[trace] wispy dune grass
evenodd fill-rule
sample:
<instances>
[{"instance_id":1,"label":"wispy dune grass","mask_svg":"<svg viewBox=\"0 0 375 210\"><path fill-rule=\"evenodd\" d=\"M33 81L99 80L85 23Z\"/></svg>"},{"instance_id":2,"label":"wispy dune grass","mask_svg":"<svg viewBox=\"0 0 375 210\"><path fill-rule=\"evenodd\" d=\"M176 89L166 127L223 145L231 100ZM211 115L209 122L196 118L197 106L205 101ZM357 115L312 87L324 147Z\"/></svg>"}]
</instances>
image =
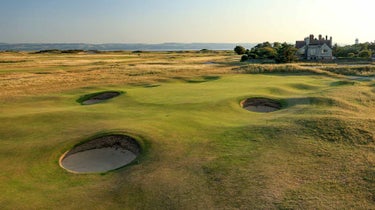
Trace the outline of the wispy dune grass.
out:
<instances>
[{"instance_id":1,"label":"wispy dune grass","mask_svg":"<svg viewBox=\"0 0 375 210\"><path fill-rule=\"evenodd\" d=\"M101 84L135 84L141 82L154 82L171 79L178 76L181 77L200 76L204 75L230 73L232 68L217 64L213 65L205 64L208 62L224 62L237 59L232 53L216 53L207 55L197 52L182 53L176 52L150 52L146 53L118 52L119 53L89 54L41 54L19 53L2 53L1 60L14 62L8 62L0 63L0 84L3 88L0 94L0 97L3 96L17 95L32 92L45 93L52 90L57 91Z\"/></svg>"}]
</instances>

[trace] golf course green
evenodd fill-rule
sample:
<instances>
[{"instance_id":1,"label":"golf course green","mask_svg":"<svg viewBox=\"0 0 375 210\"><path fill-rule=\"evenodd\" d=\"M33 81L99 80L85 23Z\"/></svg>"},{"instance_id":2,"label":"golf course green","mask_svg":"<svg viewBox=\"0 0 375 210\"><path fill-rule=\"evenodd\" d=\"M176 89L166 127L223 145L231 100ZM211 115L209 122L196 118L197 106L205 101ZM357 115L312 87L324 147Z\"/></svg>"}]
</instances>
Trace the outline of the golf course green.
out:
<instances>
[{"instance_id":1,"label":"golf course green","mask_svg":"<svg viewBox=\"0 0 375 210\"><path fill-rule=\"evenodd\" d=\"M0 205L2 209L375 209L375 86L373 81L356 81L316 74L302 73L290 73L248 74L211 72L207 74L198 73L181 78L174 76L166 79L143 82L97 82L84 86L74 86L64 89L57 88L51 83L51 91L36 89L14 91L14 95L3 95L0 104ZM143 152L130 164L109 172L74 174L60 167L59 158L67 151L93 137L113 133L122 133L135 136ZM269 98L280 102L282 109L272 112L252 112L241 107L241 101L253 97ZM77 103L77 99L89 94L114 90L124 93L117 97L88 106ZM54 69L68 72L69 67L62 66ZM11 75L10 70L0 71L2 75ZM30 74L40 70L32 69Z\"/></svg>"}]
</instances>

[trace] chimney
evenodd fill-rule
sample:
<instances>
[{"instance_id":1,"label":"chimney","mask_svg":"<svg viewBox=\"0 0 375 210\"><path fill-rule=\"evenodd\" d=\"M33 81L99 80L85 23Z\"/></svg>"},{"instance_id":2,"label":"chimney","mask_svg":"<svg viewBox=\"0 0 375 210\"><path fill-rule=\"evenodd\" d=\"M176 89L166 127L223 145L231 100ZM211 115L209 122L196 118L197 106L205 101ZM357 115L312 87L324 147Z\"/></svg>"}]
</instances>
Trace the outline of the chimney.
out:
<instances>
[{"instance_id":1,"label":"chimney","mask_svg":"<svg viewBox=\"0 0 375 210\"><path fill-rule=\"evenodd\" d=\"M310 38L308 37L307 36L304 40L306 45L309 45L310 43Z\"/></svg>"},{"instance_id":2,"label":"chimney","mask_svg":"<svg viewBox=\"0 0 375 210\"><path fill-rule=\"evenodd\" d=\"M322 40L322 36L323 35L319 34L319 40Z\"/></svg>"},{"instance_id":3,"label":"chimney","mask_svg":"<svg viewBox=\"0 0 375 210\"><path fill-rule=\"evenodd\" d=\"M332 48L333 44L332 46L332 36L330 36L329 46Z\"/></svg>"},{"instance_id":4,"label":"chimney","mask_svg":"<svg viewBox=\"0 0 375 210\"><path fill-rule=\"evenodd\" d=\"M314 36L315 35L311 34L310 34L309 38L310 36L310 41L314 40Z\"/></svg>"},{"instance_id":5,"label":"chimney","mask_svg":"<svg viewBox=\"0 0 375 210\"><path fill-rule=\"evenodd\" d=\"M326 40L328 40L328 36L326 34L325 39Z\"/></svg>"}]
</instances>

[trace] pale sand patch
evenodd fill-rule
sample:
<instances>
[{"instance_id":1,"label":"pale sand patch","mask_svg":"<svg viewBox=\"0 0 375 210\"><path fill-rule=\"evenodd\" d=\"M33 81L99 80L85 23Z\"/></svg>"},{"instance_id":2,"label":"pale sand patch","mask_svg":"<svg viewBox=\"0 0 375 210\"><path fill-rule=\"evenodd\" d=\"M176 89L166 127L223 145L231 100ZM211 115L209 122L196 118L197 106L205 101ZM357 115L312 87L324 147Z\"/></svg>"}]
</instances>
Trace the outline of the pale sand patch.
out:
<instances>
[{"instance_id":1,"label":"pale sand patch","mask_svg":"<svg viewBox=\"0 0 375 210\"><path fill-rule=\"evenodd\" d=\"M82 144L76 146L61 156L59 162L60 166L70 172L75 173L100 173L116 169L126 165L135 160L141 151L141 147L135 139L129 136L120 134L112 134L104 136L98 137Z\"/></svg>"},{"instance_id":2,"label":"pale sand patch","mask_svg":"<svg viewBox=\"0 0 375 210\"><path fill-rule=\"evenodd\" d=\"M130 163L138 157L132 152L128 150L119 148L108 147L104 148L97 149L87 150L70 155L62 160L61 164L64 168L74 172L81 173L93 173L93 172L97 173L104 172L115 169L119 168Z\"/></svg>"}]
</instances>

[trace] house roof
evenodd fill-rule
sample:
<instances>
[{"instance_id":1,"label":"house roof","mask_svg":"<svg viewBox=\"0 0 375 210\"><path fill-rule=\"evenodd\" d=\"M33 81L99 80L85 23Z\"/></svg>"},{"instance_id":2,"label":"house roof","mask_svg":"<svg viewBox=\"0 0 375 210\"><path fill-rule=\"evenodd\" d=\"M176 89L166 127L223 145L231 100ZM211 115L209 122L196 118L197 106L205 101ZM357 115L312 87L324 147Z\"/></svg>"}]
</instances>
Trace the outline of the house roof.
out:
<instances>
[{"instance_id":1,"label":"house roof","mask_svg":"<svg viewBox=\"0 0 375 210\"><path fill-rule=\"evenodd\" d=\"M327 48L332 49L325 43L323 44L317 44L309 45L308 48L311 49L322 49Z\"/></svg>"},{"instance_id":2,"label":"house roof","mask_svg":"<svg viewBox=\"0 0 375 210\"><path fill-rule=\"evenodd\" d=\"M331 49L332 47L332 45L330 40L311 40L309 45L322 45L327 44L327 47L328 45Z\"/></svg>"},{"instance_id":3,"label":"house roof","mask_svg":"<svg viewBox=\"0 0 375 210\"><path fill-rule=\"evenodd\" d=\"M307 41L309 42L308 46L314 46L319 45L321 46L325 44L330 48L332 48L332 38L328 39L328 37L327 36L325 40L320 34L319 39L313 37L315 36L311 35L309 36L311 37L306 37L305 40L301 41L296 41L296 45L295 45L297 49L299 49L307 45Z\"/></svg>"},{"instance_id":4,"label":"house roof","mask_svg":"<svg viewBox=\"0 0 375 210\"><path fill-rule=\"evenodd\" d=\"M305 46L305 44L306 46L305 41L296 41L296 48L299 49Z\"/></svg>"}]
</instances>

